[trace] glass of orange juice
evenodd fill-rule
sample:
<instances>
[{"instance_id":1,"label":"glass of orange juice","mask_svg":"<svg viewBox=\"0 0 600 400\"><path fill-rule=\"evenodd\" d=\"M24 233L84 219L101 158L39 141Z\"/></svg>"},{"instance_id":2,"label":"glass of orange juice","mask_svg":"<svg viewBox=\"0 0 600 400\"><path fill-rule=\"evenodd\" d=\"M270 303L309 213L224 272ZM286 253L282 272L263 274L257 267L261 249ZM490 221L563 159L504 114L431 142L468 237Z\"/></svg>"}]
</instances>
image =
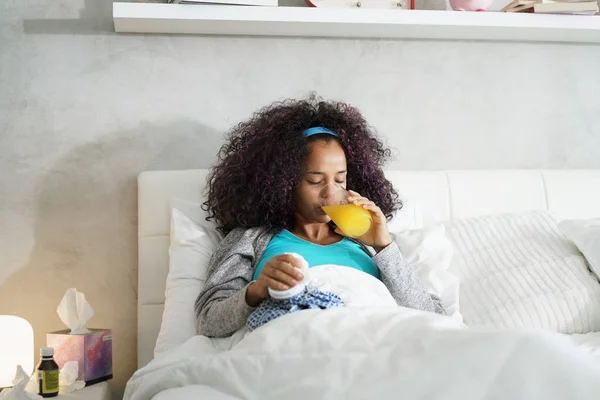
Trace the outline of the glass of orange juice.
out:
<instances>
[{"instance_id":1,"label":"glass of orange juice","mask_svg":"<svg viewBox=\"0 0 600 400\"><path fill-rule=\"evenodd\" d=\"M372 220L370 212L362 207L348 202L349 192L336 182L325 186L320 192L320 197L323 203L321 207L324 211L341 231L346 235L354 238L358 238L366 234L369 230L371 226Z\"/></svg>"}]
</instances>

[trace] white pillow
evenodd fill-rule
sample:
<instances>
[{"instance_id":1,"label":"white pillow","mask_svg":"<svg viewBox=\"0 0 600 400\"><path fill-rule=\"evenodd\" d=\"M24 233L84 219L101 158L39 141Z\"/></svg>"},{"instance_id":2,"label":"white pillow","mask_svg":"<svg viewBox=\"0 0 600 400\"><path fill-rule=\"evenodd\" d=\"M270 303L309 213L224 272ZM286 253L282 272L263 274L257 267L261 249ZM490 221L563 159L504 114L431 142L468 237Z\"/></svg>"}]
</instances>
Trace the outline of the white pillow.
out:
<instances>
[{"instance_id":1,"label":"white pillow","mask_svg":"<svg viewBox=\"0 0 600 400\"><path fill-rule=\"evenodd\" d=\"M568 238L575 244L586 259L591 270L600 278L600 218L596 219L582 220L567 220L560 222L559 227Z\"/></svg>"},{"instance_id":2,"label":"white pillow","mask_svg":"<svg viewBox=\"0 0 600 400\"><path fill-rule=\"evenodd\" d=\"M209 260L219 243L221 238L213 225L203 220L204 214L199 205L175 199L172 203L172 207L180 207L171 209L171 238L169 252L170 256L169 271L166 282L165 301L160 331L156 343L154 351L155 356L163 352L181 344L196 334L197 329L194 308L195 300L203 288ZM191 214L196 221L186 216ZM181 209L185 209L185 214Z\"/></svg>"},{"instance_id":3,"label":"white pillow","mask_svg":"<svg viewBox=\"0 0 600 400\"><path fill-rule=\"evenodd\" d=\"M392 218L388 223L388 228L390 232L400 232L410 230L419 229L423 227L423 212L417 203L407 200L403 201L403 206L399 211L395 212Z\"/></svg>"},{"instance_id":4,"label":"white pillow","mask_svg":"<svg viewBox=\"0 0 600 400\"><path fill-rule=\"evenodd\" d=\"M444 224L439 224L419 229L393 233L394 238L407 262L412 265L421 281L428 290L439 297L448 315L462 323L463 318L459 311L459 278L448 270L451 264L454 253L454 247L451 241L446 237Z\"/></svg>"},{"instance_id":5,"label":"white pillow","mask_svg":"<svg viewBox=\"0 0 600 400\"><path fill-rule=\"evenodd\" d=\"M560 232L557 221L547 212L536 211L465 219L446 223L448 236L456 250L450 270L458 276L461 283L460 310L468 326L486 326L500 328L536 328L565 333L583 333L600 330L600 285L588 269L585 261L578 249Z\"/></svg>"}]
</instances>

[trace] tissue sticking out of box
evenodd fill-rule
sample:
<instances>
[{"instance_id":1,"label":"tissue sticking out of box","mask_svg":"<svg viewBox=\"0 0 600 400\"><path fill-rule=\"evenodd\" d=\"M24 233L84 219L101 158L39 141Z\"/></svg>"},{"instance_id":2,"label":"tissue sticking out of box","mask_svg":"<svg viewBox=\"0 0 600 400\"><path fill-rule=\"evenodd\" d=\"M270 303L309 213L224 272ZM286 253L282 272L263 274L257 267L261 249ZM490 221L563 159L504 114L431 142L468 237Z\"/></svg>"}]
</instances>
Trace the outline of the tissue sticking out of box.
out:
<instances>
[{"instance_id":1,"label":"tissue sticking out of box","mask_svg":"<svg viewBox=\"0 0 600 400\"><path fill-rule=\"evenodd\" d=\"M60 318L67 327L71 329L70 334L85 334L90 332L87 328L87 324L94 314L93 310L85 298L85 295L74 288L70 288L66 292L57 308L57 312Z\"/></svg>"}]
</instances>

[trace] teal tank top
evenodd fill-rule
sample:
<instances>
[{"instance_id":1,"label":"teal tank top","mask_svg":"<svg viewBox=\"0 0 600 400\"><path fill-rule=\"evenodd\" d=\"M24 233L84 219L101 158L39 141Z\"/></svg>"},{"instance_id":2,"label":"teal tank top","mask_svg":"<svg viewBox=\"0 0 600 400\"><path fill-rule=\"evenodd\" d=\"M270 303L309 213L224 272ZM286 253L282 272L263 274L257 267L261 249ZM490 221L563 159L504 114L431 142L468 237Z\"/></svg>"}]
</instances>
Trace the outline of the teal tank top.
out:
<instances>
[{"instance_id":1,"label":"teal tank top","mask_svg":"<svg viewBox=\"0 0 600 400\"><path fill-rule=\"evenodd\" d=\"M265 264L273 257L279 255L289 252L300 254L308 263L309 267L327 264L332 264L341 265L357 269L369 274L379 279L380 277L378 267L367 252L358 244L345 237L339 242L328 245L318 245L300 238L293 234L287 230L283 230L273 236L255 270L253 279L256 280Z\"/></svg>"}]
</instances>

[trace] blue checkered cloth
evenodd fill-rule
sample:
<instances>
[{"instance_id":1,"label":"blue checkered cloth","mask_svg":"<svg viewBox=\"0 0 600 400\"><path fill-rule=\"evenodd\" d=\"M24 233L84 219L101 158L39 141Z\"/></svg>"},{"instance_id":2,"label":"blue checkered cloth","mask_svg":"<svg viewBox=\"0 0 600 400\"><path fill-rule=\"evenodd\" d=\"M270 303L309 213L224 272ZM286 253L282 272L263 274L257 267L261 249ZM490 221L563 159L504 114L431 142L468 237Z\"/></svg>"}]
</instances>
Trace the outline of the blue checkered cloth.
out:
<instances>
[{"instance_id":1,"label":"blue checkered cloth","mask_svg":"<svg viewBox=\"0 0 600 400\"><path fill-rule=\"evenodd\" d=\"M330 292L324 292L309 286L299 294L291 298L282 300L269 298L262 302L260 306L254 311L250 315L247 322L247 327L251 331L261 326L274 319L286 314L290 314L298 311L310 309L325 309L343 307L344 303L340 297Z\"/></svg>"}]
</instances>

